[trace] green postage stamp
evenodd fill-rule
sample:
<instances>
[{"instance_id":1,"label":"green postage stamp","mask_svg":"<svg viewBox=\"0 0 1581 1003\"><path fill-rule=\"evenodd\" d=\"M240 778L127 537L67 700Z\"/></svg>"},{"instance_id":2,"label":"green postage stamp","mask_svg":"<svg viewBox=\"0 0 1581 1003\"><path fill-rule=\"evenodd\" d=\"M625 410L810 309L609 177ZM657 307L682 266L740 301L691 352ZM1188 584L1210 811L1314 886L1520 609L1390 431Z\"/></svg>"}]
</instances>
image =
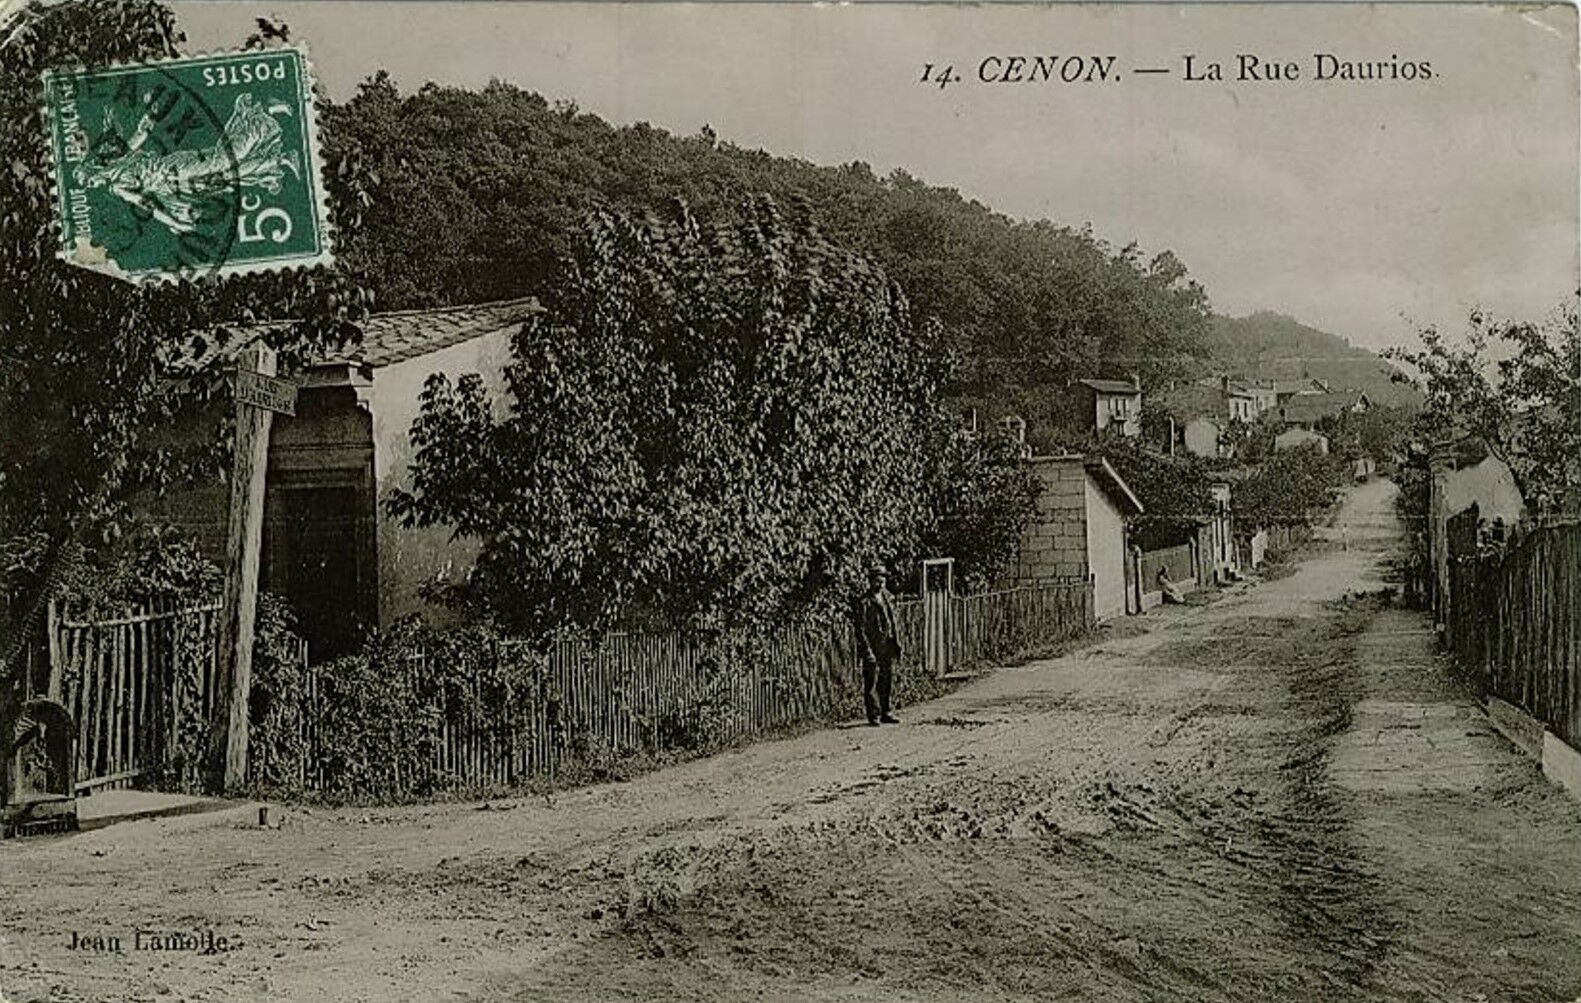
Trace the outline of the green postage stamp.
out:
<instances>
[{"instance_id":1,"label":"green postage stamp","mask_svg":"<svg viewBox=\"0 0 1581 1003\"><path fill-rule=\"evenodd\" d=\"M309 65L303 50L278 48L93 69L54 70L44 76L56 176L58 222L62 239L60 256L74 264L133 280L190 277L327 264L332 260Z\"/></svg>"}]
</instances>

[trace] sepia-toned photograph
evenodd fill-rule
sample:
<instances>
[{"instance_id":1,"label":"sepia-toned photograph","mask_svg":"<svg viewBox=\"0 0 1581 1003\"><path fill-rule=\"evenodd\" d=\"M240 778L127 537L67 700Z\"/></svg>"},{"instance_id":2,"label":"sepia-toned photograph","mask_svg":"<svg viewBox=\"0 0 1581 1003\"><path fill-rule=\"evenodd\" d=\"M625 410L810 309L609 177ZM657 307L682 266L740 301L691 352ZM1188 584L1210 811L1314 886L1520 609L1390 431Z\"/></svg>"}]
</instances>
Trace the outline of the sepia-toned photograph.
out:
<instances>
[{"instance_id":1,"label":"sepia-toned photograph","mask_svg":"<svg viewBox=\"0 0 1581 1003\"><path fill-rule=\"evenodd\" d=\"M1581 1003L1581 36L1573 3L1139 3L0 0L0 1003L911 1001Z\"/></svg>"}]
</instances>

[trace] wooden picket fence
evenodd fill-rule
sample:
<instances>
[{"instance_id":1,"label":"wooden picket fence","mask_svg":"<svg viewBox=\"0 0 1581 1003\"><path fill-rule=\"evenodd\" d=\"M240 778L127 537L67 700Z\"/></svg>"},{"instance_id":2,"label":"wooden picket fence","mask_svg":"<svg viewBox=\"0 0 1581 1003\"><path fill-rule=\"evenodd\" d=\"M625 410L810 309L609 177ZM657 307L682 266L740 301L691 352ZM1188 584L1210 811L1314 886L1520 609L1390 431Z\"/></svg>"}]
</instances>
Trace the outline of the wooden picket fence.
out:
<instances>
[{"instance_id":1,"label":"wooden picket fence","mask_svg":"<svg viewBox=\"0 0 1581 1003\"><path fill-rule=\"evenodd\" d=\"M468 789L506 787L559 770L569 761L744 741L791 726L829 721L861 712L859 673L851 628L844 626L785 630L742 648L676 633L615 633L596 641L562 640L541 653L522 642L501 641L485 656L462 665L437 663L442 655L419 653L405 657L402 669L412 680L426 679L436 720L429 786ZM951 665L962 668L1002 657L1020 649L1079 636L1093 624L1090 582L1072 581L950 598ZM311 667L304 682L301 718L305 751L299 781L305 790L325 790L328 758L316 740L323 730L321 695L332 664ZM898 689L921 683L922 606L918 599L902 599L894 607L904 657L896 668Z\"/></svg>"},{"instance_id":2,"label":"wooden picket fence","mask_svg":"<svg viewBox=\"0 0 1581 1003\"><path fill-rule=\"evenodd\" d=\"M1571 520L1515 528L1506 541L1493 541L1480 536L1475 505L1449 521L1450 599L1445 638L1458 669L1485 695L1494 695L1527 711L1573 747L1581 747L1581 523Z\"/></svg>"},{"instance_id":3,"label":"wooden picket fence","mask_svg":"<svg viewBox=\"0 0 1581 1003\"><path fill-rule=\"evenodd\" d=\"M417 677L443 680L432 688L437 723L432 766L436 786L470 788L508 786L538 775L552 774L571 759L615 758L637 751L657 752L710 743L732 743L781 728L827 717L849 679L844 667L854 656L847 631L789 631L752 649L750 658L732 658L710 643L677 633L611 634L594 643L564 639L541 653L520 642L500 642L487 658L461 666L437 666L427 654L407 658L405 670ZM324 759L314 740L323 727L315 697L331 664L311 667L304 690L304 789L321 789Z\"/></svg>"},{"instance_id":4,"label":"wooden picket fence","mask_svg":"<svg viewBox=\"0 0 1581 1003\"><path fill-rule=\"evenodd\" d=\"M994 661L1036 646L1070 640L1086 632L1094 623L1093 584L1091 580L1074 579L951 598L950 661L953 666L966 667Z\"/></svg>"},{"instance_id":5,"label":"wooden picket fence","mask_svg":"<svg viewBox=\"0 0 1581 1003\"><path fill-rule=\"evenodd\" d=\"M53 604L48 611L52 698L59 700L77 722L75 770L78 790L132 786L175 766L184 733L206 732L213 717L216 681L220 603L186 607L160 603L134 606L106 615L102 611L93 616L74 615Z\"/></svg>"},{"instance_id":6,"label":"wooden picket fence","mask_svg":"<svg viewBox=\"0 0 1581 1003\"><path fill-rule=\"evenodd\" d=\"M790 630L733 644L674 633L616 633L595 641L563 640L540 652L523 642L499 641L484 656L453 665L440 652L413 652L396 670L422 680L433 728L427 787L478 788L506 786L555 771L572 759L738 742L794 725L826 721L860 712L860 678L850 626ZM206 729L212 719L218 656L219 604L189 608L142 608L95 620L51 614L51 656L61 682L61 699L79 722L78 787L126 786L159 774L168 778L184 728ZM950 598L949 644L952 668L993 661L1015 651L1080 635L1093 625L1091 582L1070 581ZM305 645L296 713L302 750L294 767L296 784L304 791L325 790L340 764L332 762L324 735L331 724L334 662L308 666ZM917 599L901 599L894 607L904 655L896 670L900 690L921 681L922 608ZM184 657L200 659L196 667L176 664Z\"/></svg>"}]
</instances>

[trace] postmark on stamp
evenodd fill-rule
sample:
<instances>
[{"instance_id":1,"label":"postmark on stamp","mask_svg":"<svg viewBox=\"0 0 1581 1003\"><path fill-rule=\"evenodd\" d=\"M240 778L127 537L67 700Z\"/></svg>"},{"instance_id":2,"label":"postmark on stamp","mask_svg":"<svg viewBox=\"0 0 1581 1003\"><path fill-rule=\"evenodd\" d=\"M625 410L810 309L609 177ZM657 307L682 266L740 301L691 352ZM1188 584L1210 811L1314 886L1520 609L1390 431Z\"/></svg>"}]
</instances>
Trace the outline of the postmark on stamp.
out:
<instances>
[{"instance_id":1,"label":"postmark on stamp","mask_svg":"<svg viewBox=\"0 0 1581 1003\"><path fill-rule=\"evenodd\" d=\"M332 259L309 64L302 49L275 48L95 69L53 70L44 79L56 176L60 256L71 263L132 280L190 277L328 264Z\"/></svg>"}]
</instances>

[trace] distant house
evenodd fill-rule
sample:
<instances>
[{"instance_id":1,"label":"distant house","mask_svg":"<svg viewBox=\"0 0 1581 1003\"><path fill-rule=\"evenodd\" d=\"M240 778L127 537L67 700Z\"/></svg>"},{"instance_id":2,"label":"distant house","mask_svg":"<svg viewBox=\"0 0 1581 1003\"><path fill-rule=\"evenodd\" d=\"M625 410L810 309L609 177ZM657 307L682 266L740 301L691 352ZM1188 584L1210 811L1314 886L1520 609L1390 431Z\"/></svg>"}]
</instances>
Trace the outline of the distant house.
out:
<instances>
[{"instance_id":1,"label":"distant house","mask_svg":"<svg viewBox=\"0 0 1581 1003\"><path fill-rule=\"evenodd\" d=\"M1280 451L1315 444L1321 454L1326 455L1330 452L1330 443L1327 436L1302 426L1296 426L1279 433L1274 439L1274 449Z\"/></svg>"},{"instance_id":2,"label":"distant house","mask_svg":"<svg viewBox=\"0 0 1581 1003\"><path fill-rule=\"evenodd\" d=\"M1101 620L1126 611L1128 543L1127 520L1142 513L1143 506L1107 460L1075 454L1034 457L1027 461L1042 487L1033 518L1023 532L1019 553L1012 577L1015 584L1029 585L1047 581L1093 579L1094 615Z\"/></svg>"},{"instance_id":3,"label":"distant house","mask_svg":"<svg viewBox=\"0 0 1581 1003\"><path fill-rule=\"evenodd\" d=\"M1277 385L1274 380L1258 380L1240 381L1237 386L1252 399L1254 417L1260 417L1265 414L1277 411L1278 403Z\"/></svg>"},{"instance_id":4,"label":"distant house","mask_svg":"<svg viewBox=\"0 0 1581 1003\"><path fill-rule=\"evenodd\" d=\"M1226 420L1253 421L1261 412L1259 408L1259 395L1248 383L1222 376L1210 377L1198 381L1197 385L1218 390L1221 407L1218 417ZM1267 396L1273 398L1271 392Z\"/></svg>"},{"instance_id":5,"label":"distant house","mask_svg":"<svg viewBox=\"0 0 1581 1003\"><path fill-rule=\"evenodd\" d=\"M1443 487L1446 516L1453 516L1476 504L1478 519L1490 521L1498 519L1511 526L1520 520L1525 510L1525 500L1509 465L1494 452L1490 451L1481 460L1446 473Z\"/></svg>"},{"instance_id":6,"label":"distant house","mask_svg":"<svg viewBox=\"0 0 1581 1003\"><path fill-rule=\"evenodd\" d=\"M1139 379L1133 378L1130 382L1105 379L1081 379L1070 384L1066 391L1079 427L1084 430L1099 432L1107 430L1130 438L1141 434L1141 412L1143 397Z\"/></svg>"},{"instance_id":7,"label":"distant house","mask_svg":"<svg viewBox=\"0 0 1581 1003\"><path fill-rule=\"evenodd\" d=\"M1316 394L1329 392L1330 388L1327 382L1319 379L1305 378L1298 380L1283 380L1275 382L1274 387L1277 408L1282 408L1293 396Z\"/></svg>"},{"instance_id":8,"label":"distant house","mask_svg":"<svg viewBox=\"0 0 1581 1003\"><path fill-rule=\"evenodd\" d=\"M1217 380L1175 386L1154 396L1158 405L1169 417L1168 442L1163 444L1168 452L1184 451L1198 456L1213 458L1222 455L1223 434L1228 425L1230 409L1229 398L1224 385Z\"/></svg>"},{"instance_id":9,"label":"distant house","mask_svg":"<svg viewBox=\"0 0 1581 1003\"><path fill-rule=\"evenodd\" d=\"M1257 416L1257 397L1240 384L1231 383L1227 392L1230 419L1248 422L1255 420Z\"/></svg>"},{"instance_id":10,"label":"distant house","mask_svg":"<svg viewBox=\"0 0 1581 1003\"><path fill-rule=\"evenodd\" d=\"M1227 456L1230 451L1225 442L1225 434L1232 422L1252 423L1277 407L1274 382L1237 380L1221 375L1170 387L1154 396L1162 410L1169 415L1171 426L1166 449L1211 458Z\"/></svg>"},{"instance_id":11,"label":"distant house","mask_svg":"<svg viewBox=\"0 0 1581 1003\"><path fill-rule=\"evenodd\" d=\"M266 480L261 587L292 602L315 660L355 650L363 630L424 608L417 585L437 572L467 570L477 547L452 540L446 528L407 530L385 514L380 504L393 486L409 484L410 424L420 409L419 396L428 374L479 372L494 392L500 389L510 333L539 308L535 301L524 299L482 305L375 315L364 324L362 344L343 357L317 359L303 374L294 416L276 415L272 425ZM189 532L212 559L224 559L229 489L214 483L144 504L144 510ZM264 328L247 329L230 351L256 339ZM212 436L212 426L191 433Z\"/></svg>"},{"instance_id":12,"label":"distant house","mask_svg":"<svg viewBox=\"0 0 1581 1003\"><path fill-rule=\"evenodd\" d=\"M1287 426L1312 429L1321 421L1347 411L1358 412L1368 410L1372 403L1364 392L1352 390L1292 394L1280 407L1280 417Z\"/></svg>"}]
</instances>

